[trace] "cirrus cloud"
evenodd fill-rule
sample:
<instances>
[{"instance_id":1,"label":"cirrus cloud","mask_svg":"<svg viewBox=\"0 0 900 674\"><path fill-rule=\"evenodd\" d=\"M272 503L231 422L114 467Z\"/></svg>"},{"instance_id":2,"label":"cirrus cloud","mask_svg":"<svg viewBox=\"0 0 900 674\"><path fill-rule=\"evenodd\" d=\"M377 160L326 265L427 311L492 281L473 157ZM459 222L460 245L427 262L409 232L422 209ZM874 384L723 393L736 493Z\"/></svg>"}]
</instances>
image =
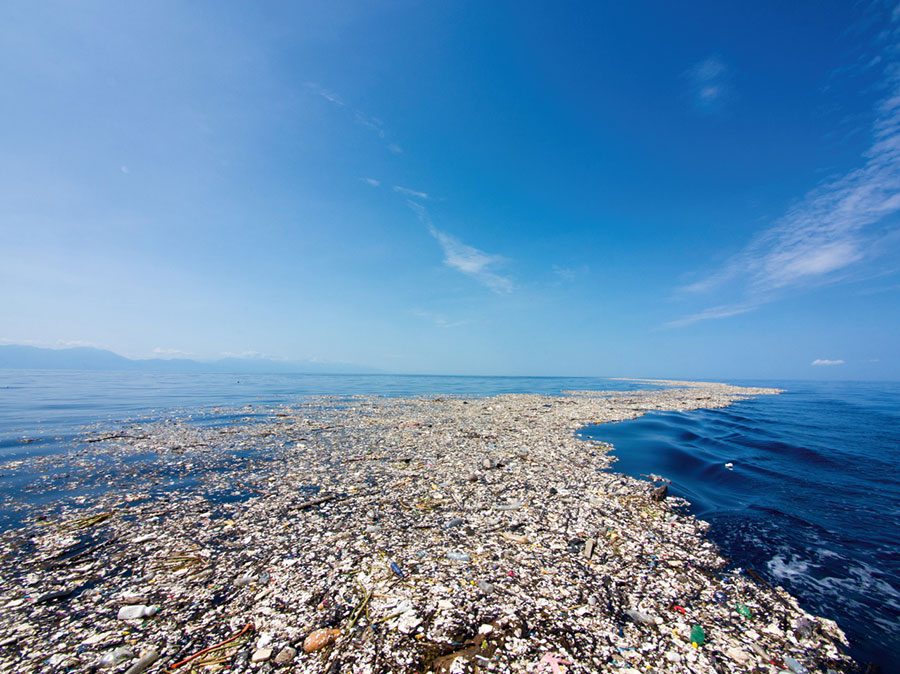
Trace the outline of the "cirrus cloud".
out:
<instances>
[{"instance_id":1,"label":"cirrus cloud","mask_svg":"<svg viewBox=\"0 0 900 674\"><path fill-rule=\"evenodd\" d=\"M690 84L690 92L695 108L703 114L708 114L718 111L731 94L730 69L718 55L712 55L690 68L684 75Z\"/></svg>"},{"instance_id":2,"label":"cirrus cloud","mask_svg":"<svg viewBox=\"0 0 900 674\"><path fill-rule=\"evenodd\" d=\"M872 263L883 254L890 240L900 233L895 216L900 210L900 66L899 62L886 68L884 86L886 93L876 106L871 132L872 141L857 167L822 183L791 206L767 229L756 235L743 249L706 277L678 289L681 296L720 294L715 305L667 323L665 327L679 327L705 320L737 315L777 300L789 292L857 278L864 273L870 275L877 272Z\"/></svg>"},{"instance_id":3,"label":"cirrus cloud","mask_svg":"<svg viewBox=\"0 0 900 674\"><path fill-rule=\"evenodd\" d=\"M444 261L445 265L471 277L497 294L507 294L513 291L514 285L511 279L498 273L494 270L506 262L506 258L500 255L490 254L464 243L455 237L436 228L431 219L425 206L408 198L407 205L415 212L419 219L427 228L429 232L439 243L444 253Z\"/></svg>"}]
</instances>

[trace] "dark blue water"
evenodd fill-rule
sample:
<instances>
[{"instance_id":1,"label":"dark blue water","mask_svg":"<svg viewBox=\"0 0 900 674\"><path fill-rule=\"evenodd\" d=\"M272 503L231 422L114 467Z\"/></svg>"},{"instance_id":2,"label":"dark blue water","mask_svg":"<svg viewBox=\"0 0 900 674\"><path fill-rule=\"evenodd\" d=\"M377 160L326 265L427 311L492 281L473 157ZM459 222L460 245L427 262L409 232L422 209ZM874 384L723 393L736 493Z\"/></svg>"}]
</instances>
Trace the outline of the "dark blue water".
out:
<instances>
[{"instance_id":1,"label":"dark blue water","mask_svg":"<svg viewBox=\"0 0 900 674\"><path fill-rule=\"evenodd\" d=\"M884 671L900 671L900 394L900 383L829 383L783 382L774 384L788 391L780 396L765 396L720 410L652 414L635 420L585 429L583 435L615 444L615 470L636 476L653 473L672 480L670 491L691 501L691 511L712 525L711 536L736 566L752 568L801 599L808 611L835 619L848 634L857 660L880 663Z\"/></svg>"}]
</instances>

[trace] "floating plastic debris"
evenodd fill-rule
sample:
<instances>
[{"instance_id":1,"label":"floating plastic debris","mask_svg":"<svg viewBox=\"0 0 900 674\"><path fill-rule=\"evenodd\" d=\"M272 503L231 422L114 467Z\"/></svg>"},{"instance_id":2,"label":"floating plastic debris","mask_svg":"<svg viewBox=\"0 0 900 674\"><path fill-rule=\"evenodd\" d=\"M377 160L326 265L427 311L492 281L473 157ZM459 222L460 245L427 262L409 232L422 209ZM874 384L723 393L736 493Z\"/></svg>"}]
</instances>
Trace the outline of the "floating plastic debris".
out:
<instances>
[{"instance_id":1,"label":"floating plastic debris","mask_svg":"<svg viewBox=\"0 0 900 674\"><path fill-rule=\"evenodd\" d=\"M30 671L36 663L50 671L88 671L123 647L116 672L147 662L144 669L323 672L335 662L355 662L399 673L464 671L476 667L501 672L633 670L744 672L772 661L805 663L814 651L817 669L849 670L849 659L838 650L844 638L833 622L807 615L790 597L750 576L732 571L705 536L708 525L679 509L685 502L671 495L655 500L653 483L612 473L608 444L579 440L574 433L585 425L629 418L651 409L680 410L725 406L738 399L774 391L723 386L672 384L672 388L622 392L574 392L558 397L518 395L477 398L311 398L295 405L184 414L112 428L89 429L89 451L75 448L66 456L29 458L37 473L67 472L82 480L101 479L106 487L95 494L34 507L22 527L0 535L0 671ZM739 610L741 603L753 607L753 622ZM685 648L687 635L702 648Z\"/></svg>"},{"instance_id":2,"label":"floating plastic debris","mask_svg":"<svg viewBox=\"0 0 900 674\"><path fill-rule=\"evenodd\" d=\"M705 633L702 627L698 625L695 625L691 628L690 639L693 645L698 646L703 645L706 639Z\"/></svg>"}]
</instances>

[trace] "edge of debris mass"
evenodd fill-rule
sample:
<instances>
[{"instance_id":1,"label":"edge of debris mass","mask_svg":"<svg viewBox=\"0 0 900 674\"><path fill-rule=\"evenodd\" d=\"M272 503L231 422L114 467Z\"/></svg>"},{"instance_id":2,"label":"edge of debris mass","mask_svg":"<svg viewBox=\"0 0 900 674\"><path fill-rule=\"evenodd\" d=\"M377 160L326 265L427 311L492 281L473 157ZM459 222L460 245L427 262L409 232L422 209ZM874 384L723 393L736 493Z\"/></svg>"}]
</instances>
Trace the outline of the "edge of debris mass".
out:
<instances>
[{"instance_id":1,"label":"edge of debris mass","mask_svg":"<svg viewBox=\"0 0 900 674\"><path fill-rule=\"evenodd\" d=\"M90 428L67 453L3 463L4 474L40 476L7 503L22 516L21 525L0 534L0 671L213 672L435 672L705 672L857 671L846 652L847 639L833 621L805 613L795 598L750 570L733 569L705 535L709 525L684 512L687 501L668 495L664 485L614 473L608 444L575 437L587 425L631 419L650 411L716 408L781 390L692 382L634 380L660 388L632 391L568 391L559 396L516 394L492 396L312 397L299 404L253 407Z\"/></svg>"}]
</instances>

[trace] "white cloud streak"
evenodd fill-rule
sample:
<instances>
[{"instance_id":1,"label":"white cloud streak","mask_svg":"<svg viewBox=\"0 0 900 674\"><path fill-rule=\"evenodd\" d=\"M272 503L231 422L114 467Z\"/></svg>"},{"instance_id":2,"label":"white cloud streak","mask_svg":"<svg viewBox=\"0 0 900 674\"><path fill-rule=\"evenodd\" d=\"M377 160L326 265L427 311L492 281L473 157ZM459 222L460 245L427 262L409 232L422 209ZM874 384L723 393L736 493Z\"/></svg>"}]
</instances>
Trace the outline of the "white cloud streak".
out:
<instances>
[{"instance_id":1,"label":"white cloud streak","mask_svg":"<svg viewBox=\"0 0 900 674\"><path fill-rule=\"evenodd\" d=\"M153 355L165 358L188 357L193 354L177 349L159 347L155 347L152 351Z\"/></svg>"},{"instance_id":2,"label":"white cloud streak","mask_svg":"<svg viewBox=\"0 0 900 674\"><path fill-rule=\"evenodd\" d=\"M735 305L723 305L709 308L694 314L675 320L666 323L663 327L670 328L684 327L702 321L712 319L719 319L731 317L752 311L759 306L756 304Z\"/></svg>"},{"instance_id":3,"label":"white cloud streak","mask_svg":"<svg viewBox=\"0 0 900 674\"><path fill-rule=\"evenodd\" d=\"M811 366L835 366L842 365L846 362L843 360L814 359L811 364Z\"/></svg>"},{"instance_id":4,"label":"white cloud streak","mask_svg":"<svg viewBox=\"0 0 900 674\"><path fill-rule=\"evenodd\" d=\"M306 84L307 88L330 103L340 108L346 109L352 116L353 121L358 125L363 127L376 134L381 140L386 141L388 135L384 128L384 124L382 120L376 117L368 115L359 109L353 108L347 105L342 98L333 92L322 87L316 83L308 82ZM402 148L394 142L389 142L386 147L390 152L399 154L403 152Z\"/></svg>"},{"instance_id":5,"label":"white cloud streak","mask_svg":"<svg viewBox=\"0 0 900 674\"><path fill-rule=\"evenodd\" d=\"M467 319L466 320L452 321L446 318L443 314L419 310L415 310L411 313L418 317L431 322L438 327L447 329L451 328L460 327L471 323L471 321Z\"/></svg>"},{"instance_id":6,"label":"white cloud streak","mask_svg":"<svg viewBox=\"0 0 900 674\"><path fill-rule=\"evenodd\" d=\"M790 290L813 287L848 279L855 268L873 259L882 251L879 243L896 234L896 223L888 224L889 234L876 226L900 210L900 66L888 69L886 85L887 94L877 106L870 148L863 154L861 166L825 183L808 193L775 222L774 226L755 237L744 249L708 277L679 289L686 294L704 294L728 288L740 298L669 323L667 327L678 327L708 319L723 318L745 312L777 299Z\"/></svg>"},{"instance_id":7,"label":"white cloud streak","mask_svg":"<svg viewBox=\"0 0 900 674\"><path fill-rule=\"evenodd\" d=\"M567 267L562 267L554 264L552 268L553 273L562 281L570 282L575 280L577 273L574 269Z\"/></svg>"},{"instance_id":8,"label":"white cloud streak","mask_svg":"<svg viewBox=\"0 0 900 674\"><path fill-rule=\"evenodd\" d=\"M345 103L339 96L315 83L310 82L305 85L314 92L329 102L340 107L346 107Z\"/></svg>"},{"instance_id":9,"label":"white cloud streak","mask_svg":"<svg viewBox=\"0 0 900 674\"><path fill-rule=\"evenodd\" d=\"M444 264L449 267L469 276L498 294L507 294L513 292L513 284L511 279L496 272L496 268L504 264L506 260L502 256L487 253L464 243L451 235L437 229L431 221L426 209L420 202L430 198L427 193L396 184L392 190L405 197L408 205L416 214L431 234L439 243L444 253ZM387 140L383 123L380 119L367 115L361 111L350 107L336 94L314 83L307 83L307 88L333 105L351 111L355 123L376 133L380 139ZM402 154L403 150L397 143L389 142L386 149L396 154ZM373 187L379 187L381 182L373 178L361 177L361 181ZM444 323L442 327L454 326L458 324L441 319ZM439 324L440 322L432 314L432 320Z\"/></svg>"},{"instance_id":10,"label":"white cloud streak","mask_svg":"<svg viewBox=\"0 0 900 674\"><path fill-rule=\"evenodd\" d=\"M439 243L444 253L444 264L449 267L469 276L498 294L510 294L514 288L512 280L495 272L494 268L501 266L507 261L503 256L487 253L464 243L451 235L437 229L432 222L426 209L422 204L408 199L407 204L417 215L419 219L427 228L429 232Z\"/></svg>"},{"instance_id":11,"label":"white cloud streak","mask_svg":"<svg viewBox=\"0 0 900 674\"><path fill-rule=\"evenodd\" d=\"M512 292L513 284L511 280L492 271L492 267L502 264L505 260L502 256L489 254L463 243L454 237L438 230L432 226L428 230L438 241L443 249L445 257L444 261L446 265L472 277L498 294L507 294Z\"/></svg>"},{"instance_id":12,"label":"white cloud streak","mask_svg":"<svg viewBox=\"0 0 900 674\"><path fill-rule=\"evenodd\" d=\"M287 359L281 356L273 356L254 350L247 350L239 352L220 352L219 356L223 358L244 359L261 360L282 361L286 361Z\"/></svg>"},{"instance_id":13,"label":"white cloud streak","mask_svg":"<svg viewBox=\"0 0 900 674\"><path fill-rule=\"evenodd\" d=\"M393 187L394 191L401 194L405 196L419 199L423 200L428 199L429 194L422 192L418 191L398 185Z\"/></svg>"},{"instance_id":14,"label":"white cloud streak","mask_svg":"<svg viewBox=\"0 0 900 674\"><path fill-rule=\"evenodd\" d=\"M73 348L77 347L102 348L93 342L85 340L67 340L59 339L55 341L58 348Z\"/></svg>"},{"instance_id":15,"label":"white cloud streak","mask_svg":"<svg viewBox=\"0 0 900 674\"><path fill-rule=\"evenodd\" d=\"M383 122L377 118L367 116L359 110L354 110L354 121L358 124L375 132L380 138L385 139L386 134L383 128Z\"/></svg>"},{"instance_id":16,"label":"white cloud streak","mask_svg":"<svg viewBox=\"0 0 900 674\"><path fill-rule=\"evenodd\" d=\"M21 339L0 338L0 344L9 345L18 345L52 349L62 349L82 347L111 350L109 346L101 345L91 341L83 340L72 340L58 339L54 341Z\"/></svg>"},{"instance_id":17,"label":"white cloud streak","mask_svg":"<svg viewBox=\"0 0 900 674\"><path fill-rule=\"evenodd\" d=\"M684 74L690 84L690 93L696 109L704 113L710 113L718 110L731 93L730 76L730 70L718 56L713 55L695 65Z\"/></svg>"}]
</instances>

